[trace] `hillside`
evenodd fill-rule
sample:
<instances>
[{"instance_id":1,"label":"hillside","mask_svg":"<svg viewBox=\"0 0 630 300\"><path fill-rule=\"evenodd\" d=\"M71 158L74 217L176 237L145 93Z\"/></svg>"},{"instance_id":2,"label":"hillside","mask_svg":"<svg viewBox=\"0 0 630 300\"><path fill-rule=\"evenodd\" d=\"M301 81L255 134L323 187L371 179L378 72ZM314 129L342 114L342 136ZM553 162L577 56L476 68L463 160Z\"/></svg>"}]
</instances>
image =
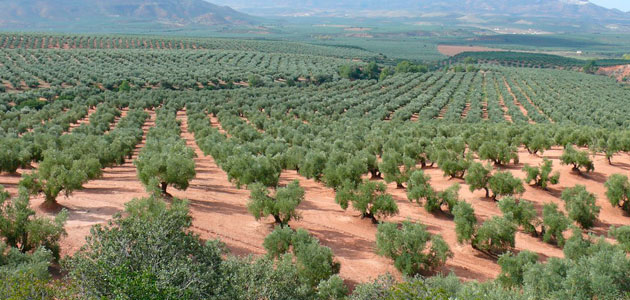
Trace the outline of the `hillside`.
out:
<instances>
[{"instance_id":1,"label":"hillside","mask_svg":"<svg viewBox=\"0 0 630 300\"><path fill-rule=\"evenodd\" d=\"M331 0L313 1L307 0L293 1L283 0L279 1L273 0L218 0L215 2L224 4L228 3L238 9L255 13L252 8L258 10L262 8L273 9L277 12L295 13L299 11L315 13L324 11L328 12L335 11L341 12L372 11L391 11L400 10L417 12L421 15L440 13L457 14L490 14L526 17L530 16L543 17L577 18L604 19L615 19L630 20L630 14L617 10L604 8L584 0L512 0L508 1L494 0L451 0L429 1L406 0L384 1L371 0L351 1L335 1Z\"/></svg>"},{"instance_id":2,"label":"hillside","mask_svg":"<svg viewBox=\"0 0 630 300\"><path fill-rule=\"evenodd\" d=\"M222 25L245 25L255 23L255 18L236 11L226 6L220 6L201 0L16 0L0 0L0 26L7 28L27 28L52 25L62 23L101 22L105 23L128 22L155 22L174 26L197 25L213 26Z\"/></svg>"}]
</instances>

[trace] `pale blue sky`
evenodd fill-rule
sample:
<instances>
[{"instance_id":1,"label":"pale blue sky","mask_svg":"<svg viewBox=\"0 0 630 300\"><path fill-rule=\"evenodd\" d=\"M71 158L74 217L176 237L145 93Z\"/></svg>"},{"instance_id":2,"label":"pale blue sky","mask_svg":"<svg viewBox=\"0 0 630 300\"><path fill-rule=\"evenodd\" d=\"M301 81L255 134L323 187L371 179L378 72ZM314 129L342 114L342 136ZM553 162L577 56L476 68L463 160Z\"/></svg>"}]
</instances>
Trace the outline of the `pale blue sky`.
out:
<instances>
[{"instance_id":1,"label":"pale blue sky","mask_svg":"<svg viewBox=\"0 0 630 300\"><path fill-rule=\"evenodd\" d=\"M630 0L591 0L591 2L605 7L611 8L615 8L619 9L623 11L630 11Z\"/></svg>"}]
</instances>

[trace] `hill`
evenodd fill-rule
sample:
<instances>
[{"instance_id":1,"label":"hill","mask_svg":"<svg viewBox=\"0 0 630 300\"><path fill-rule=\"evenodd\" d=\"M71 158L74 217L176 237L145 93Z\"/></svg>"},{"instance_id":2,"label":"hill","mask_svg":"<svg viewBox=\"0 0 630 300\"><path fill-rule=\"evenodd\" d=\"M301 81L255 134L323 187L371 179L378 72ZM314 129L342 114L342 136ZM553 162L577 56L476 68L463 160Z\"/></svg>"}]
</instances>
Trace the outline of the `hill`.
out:
<instances>
[{"instance_id":1,"label":"hill","mask_svg":"<svg viewBox=\"0 0 630 300\"><path fill-rule=\"evenodd\" d=\"M83 22L121 23L139 22L160 23L174 26L199 25L208 26L247 25L255 23L256 18L236 11L226 6L220 6L201 0L16 0L0 0L0 26L6 28L27 28L47 26L51 26L62 23L79 24Z\"/></svg>"},{"instance_id":2,"label":"hill","mask_svg":"<svg viewBox=\"0 0 630 300\"><path fill-rule=\"evenodd\" d=\"M217 3L229 3L238 9L255 13L254 8L258 11L262 9L272 9L278 13L284 12L288 13L307 12L311 14L337 12L350 13L360 11L398 11L417 12L419 16L423 14L489 14L526 17L542 17L540 16L567 18L614 19L630 20L630 14L618 10L605 8L594 4L586 0L511 0L507 1L497 0L451 0L429 1L407 0L382 1L374 0L346 1L323 0L319 1L301 0L296 1L280 0L216 0Z\"/></svg>"}]
</instances>

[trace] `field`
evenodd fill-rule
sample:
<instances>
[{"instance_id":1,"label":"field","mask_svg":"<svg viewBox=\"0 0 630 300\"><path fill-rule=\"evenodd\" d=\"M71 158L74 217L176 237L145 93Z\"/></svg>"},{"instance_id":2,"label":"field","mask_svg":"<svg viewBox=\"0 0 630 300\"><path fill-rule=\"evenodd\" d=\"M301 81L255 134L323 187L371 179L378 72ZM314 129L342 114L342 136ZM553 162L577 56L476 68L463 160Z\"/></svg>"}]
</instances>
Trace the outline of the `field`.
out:
<instances>
[{"instance_id":1,"label":"field","mask_svg":"<svg viewBox=\"0 0 630 300\"><path fill-rule=\"evenodd\" d=\"M549 203L554 203L582 236L623 244L627 241L608 234L610 228L630 225L626 204L612 205L608 182L613 174L626 174L630 170L629 87L610 78L576 71L572 60L546 61L550 57L506 54L479 53L475 62L453 61L434 71L406 71L400 66L377 66L380 76L354 76L359 80L348 80L339 67L354 66L358 73L367 72L367 63L379 56L360 49L286 42L162 38L141 36L20 35L0 34L0 173L0 183L12 197L18 197L21 187L30 194L30 206L40 216L53 217L65 208L69 215L59 242L61 258L80 252L94 225L108 223L133 200L158 194L171 204L176 198L188 200L192 222L190 228L204 240L221 239L233 255L262 257L268 250L266 240L284 214L254 213L255 187L260 187L271 202L296 181L305 192L286 222L293 229L305 229L333 252L342 279L351 289L389 272L401 281L405 272L387 256L377 254L381 222L403 224L407 220L423 224L430 235L442 237L452 254L441 264L415 272L425 275L452 273L464 281L492 282L503 275L500 255L507 253L534 253L539 263L566 256L562 244L573 232L568 224L550 238ZM456 208L463 202L472 206L475 231L500 219L513 225L512 240L498 246L461 238ZM487 168L488 179L512 175L523 189L513 188L506 191L490 186L493 197L471 181L473 167ZM581 184L595 199L589 209L599 208L590 222L581 220L566 192ZM378 201L390 198L397 211L380 211L372 201L362 212L356 196L372 183L385 185ZM550 162L560 181L537 187L526 169ZM530 205L531 218L523 223L506 207L514 195L516 205ZM421 196L413 196L421 174L429 177ZM342 205L344 194L354 200L350 206ZM545 69L547 63L565 68ZM389 67L396 74L383 75Z\"/></svg>"}]
</instances>

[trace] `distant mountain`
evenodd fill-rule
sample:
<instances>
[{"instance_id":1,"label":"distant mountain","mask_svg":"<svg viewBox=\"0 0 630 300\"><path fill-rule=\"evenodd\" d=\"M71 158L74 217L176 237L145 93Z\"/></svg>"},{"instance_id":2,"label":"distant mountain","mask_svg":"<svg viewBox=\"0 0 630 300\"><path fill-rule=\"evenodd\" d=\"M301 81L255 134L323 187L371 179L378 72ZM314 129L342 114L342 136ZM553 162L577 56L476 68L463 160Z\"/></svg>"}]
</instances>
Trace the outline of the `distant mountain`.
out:
<instances>
[{"instance_id":1,"label":"distant mountain","mask_svg":"<svg viewBox=\"0 0 630 300\"><path fill-rule=\"evenodd\" d=\"M405 11L420 14L432 14L439 13L468 15L473 14L486 14L510 16L594 19L617 19L630 20L630 13L623 12L618 10L605 8L594 4L586 0L391 0L387 1L377 0L214 0L218 3L229 4L238 9L252 13L268 11L279 13L311 15L321 13L341 12L352 15L368 11Z\"/></svg>"},{"instance_id":2,"label":"distant mountain","mask_svg":"<svg viewBox=\"0 0 630 300\"><path fill-rule=\"evenodd\" d=\"M102 22L156 22L181 26L193 24L213 26L222 25L235 25L252 24L257 19L226 6L220 6L201 0L0 0L0 27L32 27L38 24L52 24L75 23L95 21Z\"/></svg>"}]
</instances>

